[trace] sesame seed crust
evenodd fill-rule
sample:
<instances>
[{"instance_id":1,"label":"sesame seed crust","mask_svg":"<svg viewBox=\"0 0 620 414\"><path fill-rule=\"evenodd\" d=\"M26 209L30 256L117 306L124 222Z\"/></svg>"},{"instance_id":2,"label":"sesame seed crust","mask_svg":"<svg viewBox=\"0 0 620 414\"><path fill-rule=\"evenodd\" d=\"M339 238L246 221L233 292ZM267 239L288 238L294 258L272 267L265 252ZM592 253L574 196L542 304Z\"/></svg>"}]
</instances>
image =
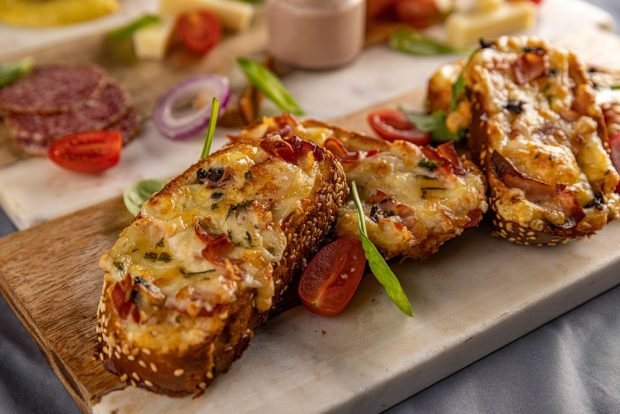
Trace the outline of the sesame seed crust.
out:
<instances>
[{"instance_id":1,"label":"sesame seed crust","mask_svg":"<svg viewBox=\"0 0 620 414\"><path fill-rule=\"evenodd\" d=\"M319 167L313 190L308 198L300 200L301 207L285 219L281 226L288 242L281 261L274 266L273 275L275 289L272 309L259 313L252 304L256 293L251 288L240 290L235 301L222 314L218 315L222 328L202 343L188 347L183 352L172 350L163 351L155 348L137 348L127 337L122 328L123 324L112 303L112 286L105 278L100 305L98 309L98 353L106 369L119 376L120 381L156 392L174 396L193 394L200 395L216 377L229 369L233 361L240 357L253 337L253 329L268 318L281 302L290 299L286 289L294 283L306 264L306 259L315 253L332 231L338 211L348 197L348 187L341 165L325 150L323 160L318 161ZM194 179L200 161L166 186L163 191L169 191L171 186L180 186ZM233 144L219 151L234 151ZM296 289L287 290L294 294Z\"/></svg>"}]
</instances>

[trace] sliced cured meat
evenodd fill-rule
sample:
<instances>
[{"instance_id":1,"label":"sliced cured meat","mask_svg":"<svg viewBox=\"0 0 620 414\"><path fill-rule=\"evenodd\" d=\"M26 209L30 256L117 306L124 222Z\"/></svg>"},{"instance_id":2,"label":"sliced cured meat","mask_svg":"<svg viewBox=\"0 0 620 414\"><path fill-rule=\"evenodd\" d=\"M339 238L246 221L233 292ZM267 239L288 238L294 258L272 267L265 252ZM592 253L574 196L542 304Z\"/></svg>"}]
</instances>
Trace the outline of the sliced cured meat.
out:
<instances>
[{"instance_id":1,"label":"sliced cured meat","mask_svg":"<svg viewBox=\"0 0 620 414\"><path fill-rule=\"evenodd\" d=\"M136 137L140 130L142 119L138 112L134 107L130 107L126 114L119 120L105 129L110 130L117 130L121 132L123 139L123 144L127 144ZM30 155L46 156L50 142L38 142L31 138L17 138L15 141L16 145L24 152Z\"/></svg>"},{"instance_id":2,"label":"sliced cured meat","mask_svg":"<svg viewBox=\"0 0 620 414\"><path fill-rule=\"evenodd\" d=\"M118 121L111 125L106 129L111 130L117 130L121 132L123 139L123 143L126 144L129 142L139 133L142 119L138 112L134 107L130 107L126 114Z\"/></svg>"},{"instance_id":3,"label":"sliced cured meat","mask_svg":"<svg viewBox=\"0 0 620 414\"><path fill-rule=\"evenodd\" d=\"M7 113L11 112L20 113L55 113L74 110L96 94L106 83L107 78L103 71L96 66L88 65L40 65L35 68L32 73L13 84L0 89L0 111Z\"/></svg>"},{"instance_id":4,"label":"sliced cured meat","mask_svg":"<svg viewBox=\"0 0 620 414\"><path fill-rule=\"evenodd\" d=\"M6 119L10 134L18 142L33 142L46 147L55 138L75 133L93 130L102 130L122 118L128 112L128 97L122 88L114 82L108 82L97 96L84 102L79 108L73 111L47 115L41 114L9 113Z\"/></svg>"}]
</instances>

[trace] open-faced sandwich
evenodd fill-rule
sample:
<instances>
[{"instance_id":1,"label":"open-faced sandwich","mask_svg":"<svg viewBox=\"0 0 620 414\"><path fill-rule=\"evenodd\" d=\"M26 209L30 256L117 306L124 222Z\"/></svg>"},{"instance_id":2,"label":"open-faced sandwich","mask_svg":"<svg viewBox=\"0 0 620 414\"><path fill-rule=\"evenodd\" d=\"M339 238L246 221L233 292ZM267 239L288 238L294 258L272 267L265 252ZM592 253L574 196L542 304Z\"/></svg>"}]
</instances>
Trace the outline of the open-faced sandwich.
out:
<instances>
[{"instance_id":1,"label":"open-faced sandwich","mask_svg":"<svg viewBox=\"0 0 620 414\"><path fill-rule=\"evenodd\" d=\"M105 273L103 290L98 310L98 332L99 355L106 368L128 383L171 395L201 393L217 374L225 372L246 348L256 326L264 321L292 283L294 277L321 245L335 223L338 211L347 199L348 189L342 167L330 152L298 137L281 137L274 135L255 145L241 143L230 145L193 165L144 204L138 216L121 234L111 250L101 258L100 265ZM278 150L282 145L295 149L292 153L282 154Z\"/></svg>"},{"instance_id":2,"label":"open-faced sandwich","mask_svg":"<svg viewBox=\"0 0 620 414\"><path fill-rule=\"evenodd\" d=\"M390 142L348 131L313 120L300 121L289 115L270 118L265 118L231 138L237 141L256 141L275 134L285 136L297 136L321 146L330 151L341 162L349 182L355 181L358 185L369 237L386 258L396 257L418 259L426 257L435 252L446 241L461 234L464 229L477 226L487 209L484 180L478 168L463 157L458 156L452 144L444 144L434 148L430 146L419 146L403 141ZM357 236L359 232L357 212L353 201L349 200L339 212L336 231L338 236L352 235Z\"/></svg>"},{"instance_id":3,"label":"open-faced sandwich","mask_svg":"<svg viewBox=\"0 0 620 414\"><path fill-rule=\"evenodd\" d=\"M615 191L620 179L610 159L608 133L601 108L596 101L596 95L585 67L572 52L552 46L544 40L524 37L504 37L492 42L483 42L467 62L454 63L441 68L429 81L428 108L433 112L447 112L446 125L451 131L466 130L472 157L486 173L490 192L490 205L497 234L512 241L524 244L551 245L594 234L609 221L617 217L620 211L620 197ZM454 82L460 79L464 91L458 96L452 96Z\"/></svg>"}]
</instances>

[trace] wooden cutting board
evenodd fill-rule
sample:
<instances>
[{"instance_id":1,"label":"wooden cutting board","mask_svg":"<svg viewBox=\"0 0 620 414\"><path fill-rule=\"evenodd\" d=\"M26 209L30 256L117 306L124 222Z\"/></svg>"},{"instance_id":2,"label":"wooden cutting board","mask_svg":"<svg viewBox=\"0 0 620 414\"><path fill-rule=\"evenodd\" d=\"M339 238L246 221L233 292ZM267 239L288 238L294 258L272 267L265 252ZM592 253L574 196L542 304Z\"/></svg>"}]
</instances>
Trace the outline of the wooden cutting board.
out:
<instances>
[{"instance_id":1,"label":"wooden cutting board","mask_svg":"<svg viewBox=\"0 0 620 414\"><path fill-rule=\"evenodd\" d=\"M126 210L120 197L4 238L0 239L0 290L29 332L33 337L60 378L78 404L84 411L88 411L101 396L122 386L115 377L107 373L98 361L93 360L95 337L96 309L102 284L102 274L97 265L98 258L111 246L119 233L133 218ZM334 120L334 124L370 133L365 120L366 110ZM386 103L390 105L405 103L419 105L424 91L416 91Z\"/></svg>"}]
</instances>

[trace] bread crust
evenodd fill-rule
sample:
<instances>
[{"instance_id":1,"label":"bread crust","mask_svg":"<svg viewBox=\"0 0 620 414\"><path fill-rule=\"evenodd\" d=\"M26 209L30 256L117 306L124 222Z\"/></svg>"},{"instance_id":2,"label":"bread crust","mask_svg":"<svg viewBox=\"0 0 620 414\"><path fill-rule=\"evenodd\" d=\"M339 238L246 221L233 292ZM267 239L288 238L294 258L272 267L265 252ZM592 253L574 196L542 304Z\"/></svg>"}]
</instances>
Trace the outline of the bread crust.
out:
<instances>
[{"instance_id":1,"label":"bread crust","mask_svg":"<svg viewBox=\"0 0 620 414\"><path fill-rule=\"evenodd\" d=\"M156 349L138 348L126 339L125 333L121 331L121 321L112 301L112 285L106 281L103 288L97 319L98 357L109 371L119 376L121 380L129 384L172 396L180 396L190 394L200 395L218 375L227 371L234 360L240 357L252 338L254 328L266 320L271 310L277 306L284 294L294 283L296 277L332 230L338 211L348 197L348 189L342 167L327 150L319 164L319 171L310 195L301 201L302 208L297 209L285 219L281 226L288 242L281 260L273 267L273 277L275 289L271 309L260 312L253 306L254 294L253 289L239 289L235 301L221 309L216 309L217 334L181 352L160 352ZM176 188L195 182L196 171L207 162L202 159L165 186L158 194L154 195L153 201L170 193ZM226 151L233 151L237 144L231 144L213 155ZM240 272L231 265L229 272Z\"/></svg>"}]
</instances>

